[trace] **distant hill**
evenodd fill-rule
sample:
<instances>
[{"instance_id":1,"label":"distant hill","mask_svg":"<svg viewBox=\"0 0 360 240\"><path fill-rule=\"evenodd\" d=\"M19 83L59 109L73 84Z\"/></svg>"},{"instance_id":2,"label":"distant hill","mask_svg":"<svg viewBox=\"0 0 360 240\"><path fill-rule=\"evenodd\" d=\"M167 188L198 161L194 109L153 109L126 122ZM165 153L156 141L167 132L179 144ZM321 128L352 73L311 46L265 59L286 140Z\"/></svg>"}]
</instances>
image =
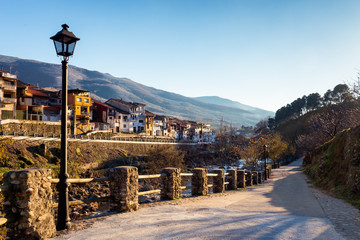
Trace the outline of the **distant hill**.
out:
<instances>
[{"instance_id":1,"label":"distant hill","mask_svg":"<svg viewBox=\"0 0 360 240\"><path fill-rule=\"evenodd\" d=\"M91 91L92 95L100 99L104 100L112 98L121 98L126 101L132 101L145 103L148 110L156 114L173 116L182 119L194 120L211 124L213 126L219 126L220 120L223 116L225 123L230 123L237 128L243 125L255 125L259 120L274 114L271 112L254 108L238 103L234 105L229 105L229 100L225 99L215 102L206 102L204 98L200 99L189 98L175 93L168 92L143 85L126 78L121 78L115 77L109 74L85 69L69 65L69 88L78 88ZM5 70L9 70L12 66L12 73L17 74L19 80L43 87L56 87L61 89L61 64L51 64L32 60L28 60L12 57L0 55L0 66Z\"/></svg>"},{"instance_id":2,"label":"distant hill","mask_svg":"<svg viewBox=\"0 0 360 240\"><path fill-rule=\"evenodd\" d=\"M216 96L203 96L201 97L194 97L194 99L207 103L230 107L232 108L236 108L247 111L252 112L257 115L259 115L259 118L263 118L274 115L274 112L246 105L236 101L234 101Z\"/></svg>"}]
</instances>

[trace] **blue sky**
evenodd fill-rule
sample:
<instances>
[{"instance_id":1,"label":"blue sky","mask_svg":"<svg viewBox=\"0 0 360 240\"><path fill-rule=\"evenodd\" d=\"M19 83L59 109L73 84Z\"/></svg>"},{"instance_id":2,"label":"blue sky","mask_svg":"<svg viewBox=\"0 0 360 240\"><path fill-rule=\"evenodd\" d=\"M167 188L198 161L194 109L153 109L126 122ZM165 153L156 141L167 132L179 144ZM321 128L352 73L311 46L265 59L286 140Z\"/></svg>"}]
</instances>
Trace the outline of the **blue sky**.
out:
<instances>
[{"instance_id":1,"label":"blue sky","mask_svg":"<svg viewBox=\"0 0 360 240\"><path fill-rule=\"evenodd\" d=\"M204 0L177 0L79 1L26 1L13 0L1 2L2 31L0 54L53 63L61 63L49 38L61 29L61 24L66 23L70 26L69 30L81 39L69 64L106 73L119 77L126 77L142 84L192 97L199 96L219 96L253 106L275 111L298 97L315 92L322 94L339 83L350 82L356 79L360 66L360 1L352 0Z\"/></svg>"}]
</instances>

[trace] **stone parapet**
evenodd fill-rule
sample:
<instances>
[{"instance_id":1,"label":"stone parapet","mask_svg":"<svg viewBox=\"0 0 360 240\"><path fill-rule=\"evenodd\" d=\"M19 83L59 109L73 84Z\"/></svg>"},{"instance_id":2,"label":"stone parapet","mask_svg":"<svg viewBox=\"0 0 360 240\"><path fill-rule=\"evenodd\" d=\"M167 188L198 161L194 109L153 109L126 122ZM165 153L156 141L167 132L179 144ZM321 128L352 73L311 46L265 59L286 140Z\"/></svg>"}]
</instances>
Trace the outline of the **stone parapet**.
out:
<instances>
[{"instance_id":1,"label":"stone parapet","mask_svg":"<svg viewBox=\"0 0 360 240\"><path fill-rule=\"evenodd\" d=\"M252 176L253 184L256 185L258 184L258 172L256 171L252 171Z\"/></svg>"},{"instance_id":2,"label":"stone parapet","mask_svg":"<svg viewBox=\"0 0 360 240\"><path fill-rule=\"evenodd\" d=\"M7 220L7 239L26 240L34 240L50 238L55 235L56 231L55 223L52 205L52 192L51 183L49 179L51 176L51 169L26 169L24 170L12 171L5 173L3 181L8 187L4 194L4 209Z\"/></svg>"},{"instance_id":3,"label":"stone parapet","mask_svg":"<svg viewBox=\"0 0 360 240\"><path fill-rule=\"evenodd\" d=\"M246 186L252 186L253 184L252 171L245 171L246 175L245 176L246 182Z\"/></svg>"},{"instance_id":4,"label":"stone parapet","mask_svg":"<svg viewBox=\"0 0 360 240\"><path fill-rule=\"evenodd\" d=\"M181 196L181 175L180 177L181 169L179 168L166 168L161 170L161 186L162 184L161 191L161 200L170 200L179 199Z\"/></svg>"},{"instance_id":5,"label":"stone parapet","mask_svg":"<svg viewBox=\"0 0 360 240\"><path fill-rule=\"evenodd\" d=\"M258 173L258 184L261 184L263 181L263 173L264 172L260 171Z\"/></svg>"},{"instance_id":6,"label":"stone parapet","mask_svg":"<svg viewBox=\"0 0 360 240\"><path fill-rule=\"evenodd\" d=\"M237 187L240 188L245 188L246 186L245 170L237 170Z\"/></svg>"},{"instance_id":7,"label":"stone parapet","mask_svg":"<svg viewBox=\"0 0 360 240\"><path fill-rule=\"evenodd\" d=\"M194 168L192 171L193 175L191 180L192 182L192 191L191 191L193 196L200 195L207 195L208 193L208 185L207 170L203 168Z\"/></svg>"},{"instance_id":8,"label":"stone parapet","mask_svg":"<svg viewBox=\"0 0 360 240\"><path fill-rule=\"evenodd\" d=\"M221 193L225 192L225 180L224 169L216 169L212 171L219 176L213 177L213 192L216 193Z\"/></svg>"},{"instance_id":9,"label":"stone parapet","mask_svg":"<svg viewBox=\"0 0 360 240\"><path fill-rule=\"evenodd\" d=\"M228 173L227 178L227 182L229 182L228 186L227 184L227 189L230 190L236 190L237 188L237 170L235 169L228 169L227 172Z\"/></svg>"},{"instance_id":10,"label":"stone parapet","mask_svg":"<svg viewBox=\"0 0 360 240\"><path fill-rule=\"evenodd\" d=\"M120 167L113 168L109 170L109 177L111 178L110 185L110 191L112 202L111 207L112 205L112 210L120 212L136 211L138 208L138 170L136 167L128 166L122 166Z\"/></svg>"}]
</instances>

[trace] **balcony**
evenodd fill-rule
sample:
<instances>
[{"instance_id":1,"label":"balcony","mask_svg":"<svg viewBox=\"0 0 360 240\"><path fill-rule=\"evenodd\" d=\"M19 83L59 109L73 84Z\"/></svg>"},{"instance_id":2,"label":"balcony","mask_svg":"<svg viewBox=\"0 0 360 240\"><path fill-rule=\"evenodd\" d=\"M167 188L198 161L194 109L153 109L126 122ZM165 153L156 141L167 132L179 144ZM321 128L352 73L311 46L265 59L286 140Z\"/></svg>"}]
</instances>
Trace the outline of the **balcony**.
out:
<instances>
[{"instance_id":1,"label":"balcony","mask_svg":"<svg viewBox=\"0 0 360 240\"><path fill-rule=\"evenodd\" d=\"M16 75L5 72L0 72L0 76L3 77L15 79L17 79L17 76Z\"/></svg>"},{"instance_id":2,"label":"balcony","mask_svg":"<svg viewBox=\"0 0 360 240\"><path fill-rule=\"evenodd\" d=\"M4 97L0 99L1 102L7 104L12 104L16 103L16 100L18 99L14 98L10 98Z\"/></svg>"},{"instance_id":3,"label":"balcony","mask_svg":"<svg viewBox=\"0 0 360 240\"><path fill-rule=\"evenodd\" d=\"M14 85L8 84L4 84L3 87L4 91L11 91L16 92L16 86Z\"/></svg>"}]
</instances>

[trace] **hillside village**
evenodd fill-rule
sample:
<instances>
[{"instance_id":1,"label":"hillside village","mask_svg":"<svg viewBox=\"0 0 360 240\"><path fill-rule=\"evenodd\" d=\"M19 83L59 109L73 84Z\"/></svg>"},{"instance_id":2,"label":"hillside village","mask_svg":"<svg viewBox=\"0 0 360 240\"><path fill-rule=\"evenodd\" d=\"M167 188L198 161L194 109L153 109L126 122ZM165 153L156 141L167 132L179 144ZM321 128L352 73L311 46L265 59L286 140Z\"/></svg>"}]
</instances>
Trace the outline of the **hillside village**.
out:
<instances>
[{"instance_id":1,"label":"hillside village","mask_svg":"<svg viewBox=\"0 0 360 240\"><path fill-rule=\"evenodd\" d=\"M147 110L145 104L136 102L129 102L122 100L120 95L118 99L112 98L104 102L92 99L90 91L78 89L68 89L68 97L69 133L73 136L86 134L96 132L108 132L116 134L136 134L154 137L162 137L174 139L181 141L204 142L213 142L215 139L215 132L211 129L209 124L201 123L195 121L183 120L170 116L157 115ZM42 122L48 124L60 123L61 115L61 90L51 87L44 88L23 82L17 79L17 75L11 73L0 69L0 116L1 124L26 121Z\"/></svg>"}]
</instances>

